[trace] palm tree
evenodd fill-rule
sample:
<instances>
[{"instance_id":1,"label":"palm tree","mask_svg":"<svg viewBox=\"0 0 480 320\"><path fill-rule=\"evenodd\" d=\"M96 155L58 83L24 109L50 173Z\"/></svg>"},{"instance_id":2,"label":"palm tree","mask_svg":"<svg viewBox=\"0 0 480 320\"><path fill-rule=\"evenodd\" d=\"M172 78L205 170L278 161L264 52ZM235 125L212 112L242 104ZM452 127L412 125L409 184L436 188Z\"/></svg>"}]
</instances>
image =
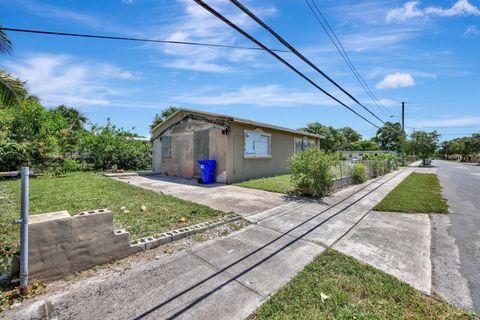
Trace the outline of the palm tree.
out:
<instances>
[{"instance_id":1,"label":"palm tree","mask_svg":"<svg viewBox=\"0 0 480 320\"><path fill-rule=\"evenodd\" d=\"M11 107L25 98L27 94L27 90L25 84L8 73L4 70L0 70L0 106ZM13 48L12 44L3 30L0 30L0 54L9 54L12 52Z\"/></svg>"}]
</instances>

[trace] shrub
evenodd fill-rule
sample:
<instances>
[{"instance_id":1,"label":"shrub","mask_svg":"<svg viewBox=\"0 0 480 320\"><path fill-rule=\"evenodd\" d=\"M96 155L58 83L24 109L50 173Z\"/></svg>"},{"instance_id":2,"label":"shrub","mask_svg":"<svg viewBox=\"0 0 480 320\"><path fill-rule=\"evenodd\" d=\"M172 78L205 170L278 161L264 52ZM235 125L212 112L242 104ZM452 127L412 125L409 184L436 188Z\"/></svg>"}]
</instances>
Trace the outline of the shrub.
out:
<instances>
[{"instance_id":1,"label":"shrub","mask_svg":"<svg viewBox=\"0 0 480 320\"><path fill-rule=\"evenodd\" d=\"M150 142L139 141L136 135L115 126L108 122L106 126L92 126L91 130L83 133L80 139L80 159L92 164L93 168L102 170L111 169L115 164L119 169L132 170L148 169L151 165L152 145Z\"/></svg>"},{"instance_id":2,"label":"shrub","mask_svg":"<svg viewBox=\"0 0 480 320\"><path fill-rule=\"evenodd\" d=\"M339 164L339 156L335 153L326 153L325 151L318 148L308 148L308 149L295 153L291 158L289 163L290 165L291 181L297 191L303 193L308 193L315 197L322 197L327 193L333 184L334 178L331 168Z\"/></svg>"},{"instance_id":3,"label":"shrub","mask_svg":"<svg viewBox=\"0 0 480 320\"><path fill-rule=\"evenodd\" d=\"M373 177L377 177L381 176L385 174L385 164L384 160L371 160L371 164L372 168Z\"/></svg>"},{"instance_id":4,"label":"shrub","mask_svg":"<svg viewBox=\"0 0 480 320\"><path fill-rule=\"evenodd\" d=\"M74 160L69 158L65 158L62 163L61 166L64 170L66 172L73 172L80 171L80 166L78 162Z\"/></svg>"},{"instance_id":5,"label":"shrub","mask_svg":"<svg viewBox=\"0 0 480 320\"><path fill-rule=\"evenodd\" d=\"M357 184L365 182L367 180L366 169L365 165L364 165L360 163L355 163L353 166L352 175L353 183Z\"/></svg>"}]
</instances>

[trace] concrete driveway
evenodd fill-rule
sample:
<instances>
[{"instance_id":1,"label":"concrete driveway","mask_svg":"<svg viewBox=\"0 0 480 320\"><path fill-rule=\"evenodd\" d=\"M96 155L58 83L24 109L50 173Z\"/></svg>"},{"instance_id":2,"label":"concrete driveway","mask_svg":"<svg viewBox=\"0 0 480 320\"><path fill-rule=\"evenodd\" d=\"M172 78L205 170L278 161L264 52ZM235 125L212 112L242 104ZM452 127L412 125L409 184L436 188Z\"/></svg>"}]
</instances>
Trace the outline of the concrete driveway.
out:
<instances>
[{"instance_id":1,"label":"concrete driveway","mask_svg":"<svg viewBox=\"0 0 480 320\"><path fill-rule=\"evenodd\" d=\"M260 212L285 204L288 200L288 196L281 194L223 184L211 184L207 185L199 184L196 180L173 177L157 176L120 176L112 178L141 188L150 190L208 206L212 208L228 212L234 212L244 216L248 216Z\"/></svg>"}]
</instances>

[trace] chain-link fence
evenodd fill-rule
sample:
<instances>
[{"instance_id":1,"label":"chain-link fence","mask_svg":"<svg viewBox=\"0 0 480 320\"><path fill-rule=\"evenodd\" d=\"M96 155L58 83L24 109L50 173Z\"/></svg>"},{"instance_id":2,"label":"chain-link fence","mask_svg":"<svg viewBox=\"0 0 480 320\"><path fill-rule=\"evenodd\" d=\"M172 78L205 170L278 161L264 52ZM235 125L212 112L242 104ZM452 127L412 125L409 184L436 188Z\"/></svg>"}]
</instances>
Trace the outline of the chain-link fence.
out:
<instances>
[{"instance_id":1,"label":"chain-link fence","mask_svg":"<svg viewBox=\"0 0 480 320\"><path fill-rule=\"evenodd\" d=\"M359 160L354 162L352 161L341 161L338 166L332 168L332 172L335 178L333 188L335 189L340 188L353 183L352 175L354 163L359 163L364 165L366 169L366 174L368 178L375 178L381 176L390 172L396 169L397 165L395 161L390 159L384 160Z\"/></svg>"}]
</instances>

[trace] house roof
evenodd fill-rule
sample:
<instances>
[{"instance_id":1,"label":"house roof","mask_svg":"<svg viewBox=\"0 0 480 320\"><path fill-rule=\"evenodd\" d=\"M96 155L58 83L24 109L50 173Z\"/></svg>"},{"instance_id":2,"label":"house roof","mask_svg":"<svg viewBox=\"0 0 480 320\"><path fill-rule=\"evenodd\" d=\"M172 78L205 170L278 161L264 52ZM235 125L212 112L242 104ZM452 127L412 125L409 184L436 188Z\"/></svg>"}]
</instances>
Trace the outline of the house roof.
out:
<instances>
[{"instance_id":1,"label":"house roof","mask_svg":"<svg viewBox=\"0 0 480 320\"><path fill-rule=\"evenodd\" d=\"M212 113L190 109L185 108L181 108L168 117L161 123L154 127L153 132L159 128L168 124L169 121L175 117L178 113L183 112L203 116L223 119L231 122L250 125L281 131L306 136L317 138L325 138L324 135L310 133L303 131L287 128L269 124L254 121L246 119L243 119L231 116Z\"/></svg>"}]
</instances>

